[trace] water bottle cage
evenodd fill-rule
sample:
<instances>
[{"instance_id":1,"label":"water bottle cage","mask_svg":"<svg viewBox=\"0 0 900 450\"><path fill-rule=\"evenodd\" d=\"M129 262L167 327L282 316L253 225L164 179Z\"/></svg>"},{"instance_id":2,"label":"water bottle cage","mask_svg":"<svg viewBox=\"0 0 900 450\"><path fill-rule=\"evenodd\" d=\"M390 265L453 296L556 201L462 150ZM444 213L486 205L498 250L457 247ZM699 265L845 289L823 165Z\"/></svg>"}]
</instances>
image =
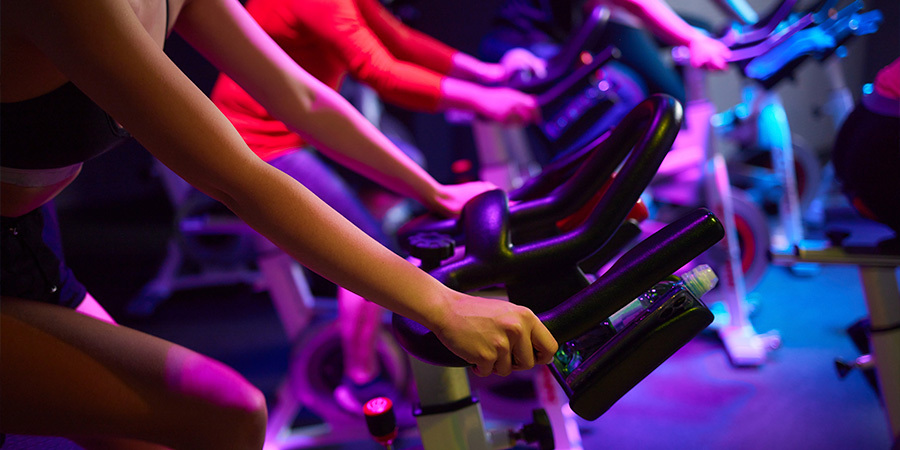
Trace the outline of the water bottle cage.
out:
<instances>
[{"instance_id":1,"label":"water bottle cage","mask_svg":"<svg viewBox=\"0 0 900 450\"><path fill-rule=\"evenodd\" d=\"M707 327L713 321L713 315L703 303L684 290L669 289L638 316L600 345L599 349L582 356L580 363L572 364L559 352L550 366L551 371L570 399L570 406L577 415L587 420L594 420L604 413L620 398L688 342Z\"/></svg>"}]
</instances>

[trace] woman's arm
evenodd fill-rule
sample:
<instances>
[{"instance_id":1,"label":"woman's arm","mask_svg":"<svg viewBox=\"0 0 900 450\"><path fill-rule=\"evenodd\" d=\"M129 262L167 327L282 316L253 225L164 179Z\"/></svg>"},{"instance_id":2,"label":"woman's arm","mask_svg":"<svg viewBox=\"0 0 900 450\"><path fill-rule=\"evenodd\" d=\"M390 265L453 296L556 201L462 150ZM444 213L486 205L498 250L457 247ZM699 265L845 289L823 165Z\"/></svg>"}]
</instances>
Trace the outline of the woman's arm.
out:
<instances>
[{"instance_id":1,"label":"woman's arm","mask_svg":"<svg viewBox=\"0 0 900 450\"><path fill-rule=\"evenodd\" d=\"M474 112L487 119L503 123L531 123L540 119L536 102L532 96L507 88L486 87L471 81L444 75L460 61L473 61L465 67L475 70L476 65L495 66L502 71L500 65L488 65L458 52L453 52L438 42L410 30L391 17L389 12L375 0L303 1L288 2L292 16L289 21L297 26L296 33L307 33L321 42L321 47L342 60L354 78L370 86L386 101L407 108L431 112L444 111L451 108ZM420 54L421 50L435 48L436 53L430 59ZM392 51L404 50L405 54L395 55Z\"/></svg>"},{"instance_id":2,"label":"woman's arm","mask_svg":"<svg viewBox=\"0 0 900 450\"><path fill-rule=\"evenodd\" d=\"M158 159L198 188L227 205L247 223L310 268L366 298L433 328L463 358L478 365L480 371L508 372L511 368L510 351L518 358L537 349L540 362L548 362L557 345L530 310L498 301L476 309L482 300L452 291L372 240L293 180L256 157L223 115L195 85L166 57L137 19L127 0L94 0L89 9L76 0L37 0L4 3L5 19L18 23L35 45L66 76L124 126ZM225 69L238 67L242 56L251 69L234 70L235 74L263 96L280 95L295 97L298 114L308 116L303 122L317 133L333 133L336 144L352 145L357 143L344 128L358 122L336 102L321 102L322 94L296 69L291 69L288 60L264 34L247 28L247 15L235 0L194 0L185 6L177 27ZM239 54L234 56L226 45L215 50L215 44L235 44ZM204 24L202 17L217 22L213 25ZM467 315L477 316L467 322Z\"/></svg>"},{"instance_id":3,"label":"woman's arm","mask_svg":"<svg viewBox=\"0 0 900 450\"><path fill-rule=\"evenodd\" d=\"M688 24L663 0L604 0L619 5L639 18L649 30L662 39L673 45L681 45L689 48L691 55L691 64L695 67L700 67L708 69L723 70L727 67L727 59L731 53L728 47Z\"/></svg>"},{"instance_id":4,"label":"woman's arm","mask_svg":"<svg viewBox=\"0 0 900 450\"><path fill-rule=\"evenodd\" d=\"M441 82L441 96L439 106L440 110L455 109L473 112L483 118L497 122L508 124L528 124L538 122L541 118L536 98L515 89L503 87L489 87L457 78L447 77Z\"/></svg>"},{"instance_id":5,"label":"woman's arm","mask_svg":"<svg viewBox=\"0 0 900 450\"><path fill-rule=\"evenodd\" d=\"M398 58L426 68L442 75L449 75L452 67L454 57L459 51L428 35L406 25L399 20L378 0L339 0L353 6L359 13L366 27L371 29L388 50L392 54ZM333 3L325 0L324 4Z\"/></svg>"},{"instance_id":6,"label":"woman's arm","mask_svg":"<svg viewBox=\"0 0 900 450\"><path fill-rule=\"evenodd\" d=\"M377 0L343 0L357 6L366 24L391 53L400 59L427 68L443 75L489 85L505 82L518 71L525 70L532 71L538 78L546 75L546 62L524 49L514 49L504 56L500 63L487 63L451 47L430 36L408 27L395 17Z\"/></svg>"},{"instance_id":7,"label":"woman's arm","mask_svg":"<svg viewBox=\"0 0 900 450\"><path fill-rule=\"evenodd\" d=\"M331 158L357 172L398 193L418 200L430 208L443 213L450 213L441 202L447 188L437 183L428 173L409 158L352 107L346 100L302 69L275 44L236 1L210 0L190 0L176 23L176 31L266 108L273 117L283 122Z\"/></svg>"},{"instance_id":8,"label":"woman's arm","mask_svg":"<svg viewBox=\"0 0 900 450\"><path fill-rule=\"evenodd\" d=\"M545 77L547 72L547 62L524 48L513 48L506 52L499 63L487 63L467 54L460 52L453 56L451 69L449 75L455 77L468 80L487 85L496 85L505 83L518 72L529 72L539 79Z\"/></svg>"}]
</instances>

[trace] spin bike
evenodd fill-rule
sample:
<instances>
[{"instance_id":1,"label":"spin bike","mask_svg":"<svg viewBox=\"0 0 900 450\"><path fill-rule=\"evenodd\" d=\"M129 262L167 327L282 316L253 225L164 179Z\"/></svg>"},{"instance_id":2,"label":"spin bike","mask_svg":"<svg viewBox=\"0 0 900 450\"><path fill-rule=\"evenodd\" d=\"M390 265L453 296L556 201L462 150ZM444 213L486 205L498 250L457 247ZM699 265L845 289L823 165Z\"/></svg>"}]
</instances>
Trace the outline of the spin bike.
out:
<instances>
[{"instance_id":1,"label":"spin bike","mask_svg":"<svg viewBox=\"0 0 900 450\"><path fill-rule=\"evenodd\" d=\"M654 96L635 107L608 136L598 139L570 177L543 195L530 196L542 189L517 194L523 199L512 206L503 190L490 191L472 199L456 222L421 220L411 227L423 231L407 235L411 252L434 277L456 290L471 292L502 285L509 300L532 308L561 345L553 363L546 368L564 392L572 412L585 419L594 421L642 379L709 324L714 317L697 297L710 288L715 281L707 275L696 295L676 288L666 279L725 235L720 221L706 209L695 210L633 247L592 283L580 265L611 241L628 218L675 138L681 121L681 106L671 97ZM557 437L568 433L563 424L544 419L521 430L486 430L479 402L472 397L465 369L468 364L445 348L431 331L403 317L394 314L394 328L400 344L416 358L411 361L420 399L415 411L420 436L425 449L479 449L506 448L516 445L516 439L533 435L540 448L552 448ZM590 210L564 231L559 224L583 208ZM554 440L534 431L535 427L552 430ZM465 249L461 252L453 250L457 241Z\"/></svg>"},{"instance_id":2,"label":"spin bike","mask_svg":"<svg viewBox=\"0 0 900 450\"><path fill-rule=\"evenodd\" d=\"M772 249L776 252L792 246L805 237L804 224L820 225L822 221L822 197L826 192L833 177L829 164L822 170L816 157L800 137L793 134L777 89L808 61L815 60L824 66L827 83L827 99L822 111L829 116L836 131L853 107L853 97L844 77L840 59L847 55L845 44L852 38L877 32L882 18L879 11L860 12L864 5L862 1L854 1L839 9L837 0L826 0L805 14L790 11L794 2L782 2L769 16L779 21L778 27L790 27L799 22L809 24L767 52L742 65L741 73L746 82L742 92L742 102L731 109L713 116L713 123L718 133L738 147L737 158L729 163L733 183L749 193L759 205L778 210L780 232L774 234ZM742 25L736 24L723 36L724 40L737 42L743 35L737 31ZM780 149L790 149L789 155Z\"/></svg>"},{"instance_id":3,"label":"spin bike","mask_svg":"<svg viewBox=\"0 0 900 450\"><path fill-rule=\"evenodd\" d=\"M875 12L857 14L862 2L855 2L831 17L820 10L798 14L792 13L795 0L784 0L764 19L751 25L733 26L718 38L732 49L731 63L739 68L746 79L762 87L755 89L752 108L737 108L733 111L747 113L741 127L726 126L728 114L715 114L715 108L705 91L705 72L689 66L686 48L673 49L673 59L683 66L688 100L686 107L687 128L665 162L653 187L653 197L675 205L694 204L691 200L697 197L695 187L700 186L707 205L726 223L727 239L709 255L725 283L709 297L720 300L725 311L717 311L716 327L733 364L740 366L755 366L765 363L767 352L781 345L777 332L757 334L749 320L750 308L745 294L756 285L766 270L771 249L766 215L745 193L733 187L728 165L715 147L713 128L731 130L731 139L741 138L769 147L782 188L780 217L790 225L781 226L789 236L788 241L794 241L803 234L799 216L800 206L795 175L791 140L787 119L779 97L772 88L792 72L807 55L820 53L849 37L849 23L862 24L852 32L862 34L868 33L881 17ZM833 0L822 6L833 7Z\"/></svg>"},{"instance_id":4,"label":"spin bike","mask_svg":"<svg viewBox=\"0 0 900 450\"><path fill-rule=\"evenodd\" d=\"M341 360L339 329L333 324L327 324L314 333L304 332L295 345L295 353L291 358L290 372L278 394L278 401L270 414L268 443L270 448L304 448L366 438L361 417L344 412L333 400L331 394L340 378ZM546 118L562 109L562 101L571 97L572 91L583 89L583 80L591 78L604 63L615 57L617 49L609 48L598 54L587 64L572 72L565 70L571 64L558 62L548 77L528 81L520 80L513 83L536 96ZM407 388L410 375L404 354L386 330L378 337L377 348L378 356L393 385L401 392ZM311 315L322 316L329 311L316 311L319 302L310 301L312 294L301 294L299 299L280 300L274 296L275 305L287 330L303 329L309 324ZM275 286L308 285L303 279L302 268L291 262L289 257L273 248L271 252L262 252L267 258L262 267L266 269L266 279L277 280ZM574 143L579 136L583 142L582 127L560 127L557 121L557 137L569 139ZM297 427L296 419L309 411L320 420ZM635 204L633 217L638 218L647 216L643 205ZM595 25L586 26L580 42L588 42ZM569 170L587 154L582 151L568 163ZM403 243L402 227L397 238ZM531 215L544 214L538 210L532 210ZM402 405L404 399L394 399L395 403ZM577 54L572 54L570 63L577 59ZM580 125L586 118L576 118ZM573 48L579 48L582 44L573 44ZM595 192L595 188L584 192ZM602 16L597 14L598 23Z\"/></svg>"}]
</instances>

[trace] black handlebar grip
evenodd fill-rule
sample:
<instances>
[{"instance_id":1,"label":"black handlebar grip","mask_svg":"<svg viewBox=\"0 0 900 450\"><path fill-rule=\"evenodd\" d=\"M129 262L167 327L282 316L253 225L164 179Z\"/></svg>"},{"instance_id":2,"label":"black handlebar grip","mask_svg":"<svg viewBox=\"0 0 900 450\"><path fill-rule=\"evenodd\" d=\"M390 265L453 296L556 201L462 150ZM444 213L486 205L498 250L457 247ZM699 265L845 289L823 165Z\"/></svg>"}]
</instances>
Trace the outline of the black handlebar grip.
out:
<instances>
[{"instance_id":1,"label":"black handlebar grip","mask_svg":"<svg viewBox=\"0 0 900 450\"><path fill-rule=\"evenodd\" d=\"M584 334L598 323L613 314L661 280L670 275L705 251L724 237L724 228L720 220L710 211L704 208L698 208L645 239L627 252L606 272L589 286L558 306L538 316L559 342L566 342Z\"/></svg>"},{"instance_id":2,"label":"black handlebar grip","mask_svg":"<svg viewBox=\"0 0 900 450\"><path fill-rule=\"evenodd\" d=\"M578 337L606 319L656 283L671 274L724 237L724 229L720 221L708 210L700 208L658 231L622 256L612 268L596 281L561 304L538 316L558 342L565 342ZM412 355L433 365L460 367L471 366L467 362L447 349L431 331L413 320L394 314L392 319L394 331L399 343Z\"/></svg>"},{"instance_id":3,"label":"black handlebar grip","mask_svg":"<svg viewBox=\"0 0 900 450\"><path fill-rule=\"evenodd\" d=\"M566 42L561 50L547 61L547 76L543 78L536 78L532 77L527 79L516 77L510 80L507 86L531 94L544 92L570 73L579 61L580 53L590 50L602 33L610 16L610 9L603 7L595 7L585 19L578 31Z\"/></svg>"}]
</instances>

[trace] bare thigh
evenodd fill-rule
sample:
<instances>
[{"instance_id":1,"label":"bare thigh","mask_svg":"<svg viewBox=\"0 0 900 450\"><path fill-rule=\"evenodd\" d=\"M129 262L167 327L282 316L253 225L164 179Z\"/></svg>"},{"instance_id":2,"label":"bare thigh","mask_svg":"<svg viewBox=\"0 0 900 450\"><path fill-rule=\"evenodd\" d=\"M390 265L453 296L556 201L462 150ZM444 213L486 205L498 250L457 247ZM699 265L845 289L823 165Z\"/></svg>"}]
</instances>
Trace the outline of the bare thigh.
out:
<instances>
[{"instance_id":1,"label":"bare thigh","mask_svg":"<svg viewBox=\"0 0 900 450\"><path fill-rule=\"evenodd\" d=\"M220 363L177 345L135 330L110 324L62 307L31 301L4 298L0 312L0 356L2 360L0 378L3 406L0 410L0 432L94 438L113 437L142 440L177 448L260 448L265 426L265 400L261 393L235 371Z\"/></svg>"}]
</instances>

